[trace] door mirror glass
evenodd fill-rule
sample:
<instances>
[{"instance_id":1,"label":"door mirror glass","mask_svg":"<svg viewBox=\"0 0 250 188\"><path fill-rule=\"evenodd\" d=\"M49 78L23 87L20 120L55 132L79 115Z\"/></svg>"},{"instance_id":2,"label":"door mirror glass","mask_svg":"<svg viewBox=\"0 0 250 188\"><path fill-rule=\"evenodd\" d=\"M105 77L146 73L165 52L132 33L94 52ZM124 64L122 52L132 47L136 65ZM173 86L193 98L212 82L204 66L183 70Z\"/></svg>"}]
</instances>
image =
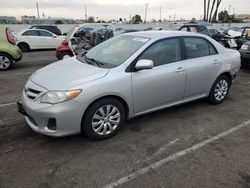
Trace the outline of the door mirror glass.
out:
<instances>
[{"instance_id":1,"label":"door mirror glass","mask_svg":"<svg viewBox=\"0 0 250 188\"><path fill-rule=\"evenodd\" d=\"M135 66L135 69L138 70L152 69L154 66L154 64L152 60L142 59L138 61Z\"/></svg>"}]
</instances>

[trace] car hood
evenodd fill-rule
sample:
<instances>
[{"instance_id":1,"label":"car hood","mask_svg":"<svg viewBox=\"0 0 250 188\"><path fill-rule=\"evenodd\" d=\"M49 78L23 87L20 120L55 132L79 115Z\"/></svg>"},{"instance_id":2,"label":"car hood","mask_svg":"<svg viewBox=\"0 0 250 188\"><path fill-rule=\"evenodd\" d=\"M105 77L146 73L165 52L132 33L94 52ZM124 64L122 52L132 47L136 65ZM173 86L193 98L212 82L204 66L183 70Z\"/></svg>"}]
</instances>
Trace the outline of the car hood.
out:
<instances>
[{"instance_id":1,"label":"car hood","mask_svg":"<svg viewBox=\"0 0 250 188\"><path fill-rule=\"evenodd\" d=\"M105 76L109 71L109 69L106 69L97 67L81 62L74 57L53 63L39 70L32 74L30 78L30 80L38 85L47 89L48 90L65 90L76 87L87 82L88 82L99 79Z\"/></svg>"}]
</instances>

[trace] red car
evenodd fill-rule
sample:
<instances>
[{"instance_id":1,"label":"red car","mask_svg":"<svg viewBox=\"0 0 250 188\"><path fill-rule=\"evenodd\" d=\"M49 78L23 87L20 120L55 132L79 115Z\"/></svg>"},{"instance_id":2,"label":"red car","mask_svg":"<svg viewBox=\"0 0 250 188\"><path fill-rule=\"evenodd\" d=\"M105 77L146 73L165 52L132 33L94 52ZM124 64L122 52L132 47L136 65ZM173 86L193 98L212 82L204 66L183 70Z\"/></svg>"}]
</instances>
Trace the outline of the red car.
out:
<instances>
[{"instance_id":1,"label":"red car","mask_svg":"<svg viewBox=\"0 0 250 188\"><path fill-rule=\"evenodd\" d=\"M109 24L84 24L82 25L76 26L69 31L65 40L57 47L56 52L56 56L59 60L77 55L83 53L91 48L96 45L104 41L105 40L114 36L115 30L114 26L113 26ZM96 32L100 30L104 30L107 32L102 33L98 32Z\"/></svg>"}]
</instances>

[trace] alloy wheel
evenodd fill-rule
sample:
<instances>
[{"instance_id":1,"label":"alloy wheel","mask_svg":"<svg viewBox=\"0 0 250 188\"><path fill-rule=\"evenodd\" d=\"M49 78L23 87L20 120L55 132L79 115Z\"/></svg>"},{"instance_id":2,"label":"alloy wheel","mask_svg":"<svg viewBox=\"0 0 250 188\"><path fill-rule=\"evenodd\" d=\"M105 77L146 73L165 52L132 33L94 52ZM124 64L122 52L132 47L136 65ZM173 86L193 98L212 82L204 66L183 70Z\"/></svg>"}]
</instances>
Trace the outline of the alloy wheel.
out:
<instances>
[{"instance_id":1,"label":"alloy wheel","mask_svg":"<svg viewBox=\"0 0 250 188\"><path fill-rule=\"evenodd\" d=\"M216 84L214 94L216 100L219 101L223 100L226 96L228 92L228 82L225 80L221 80Z\"/></svg>"},{"instance_id":2,"label":"alloy wheel","mask_svg":"<svg viewBox=\"0 0 250 188\"><path fill-rule=\"evenodd\" d=\"M10 64L11 66L11 61L8 57L1 55L0 56L0 69L4 70L9 68Z\"/></svg>"},{"instance_id":3,"label":"alloy wheel","mask_svg":"<svg viewBox=\"0 0 250 188\"><path fill-rule=\"evenodd\" d=\"M108 135L112 133L118 126L120 122L121 118L121 115L119 110L116 106L112 105L105 105L101 107L94 113L92 120L92 128L96 134L97 133L99 135Z\"/></svg>"}]
</instances>

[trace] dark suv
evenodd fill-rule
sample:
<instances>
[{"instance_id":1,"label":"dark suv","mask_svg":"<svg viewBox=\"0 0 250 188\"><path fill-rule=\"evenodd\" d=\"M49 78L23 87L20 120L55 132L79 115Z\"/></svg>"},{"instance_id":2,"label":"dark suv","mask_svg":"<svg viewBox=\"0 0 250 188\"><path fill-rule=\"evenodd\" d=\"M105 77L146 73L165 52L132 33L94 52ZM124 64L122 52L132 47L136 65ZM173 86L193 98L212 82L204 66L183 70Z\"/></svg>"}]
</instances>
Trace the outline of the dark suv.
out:
<instances>
[{"instance_id":1,"label":"dark suv","mask_svg":"<svg viewBox=\"0 0 250 188\"><path fill-rule=\"evenodd\" d=\"M57 35L62 35L62 33L60 29L56 26L52 25L34 25L29 28L31 29L43 29L51 32Z\"/></svg>"}]
</instances>

